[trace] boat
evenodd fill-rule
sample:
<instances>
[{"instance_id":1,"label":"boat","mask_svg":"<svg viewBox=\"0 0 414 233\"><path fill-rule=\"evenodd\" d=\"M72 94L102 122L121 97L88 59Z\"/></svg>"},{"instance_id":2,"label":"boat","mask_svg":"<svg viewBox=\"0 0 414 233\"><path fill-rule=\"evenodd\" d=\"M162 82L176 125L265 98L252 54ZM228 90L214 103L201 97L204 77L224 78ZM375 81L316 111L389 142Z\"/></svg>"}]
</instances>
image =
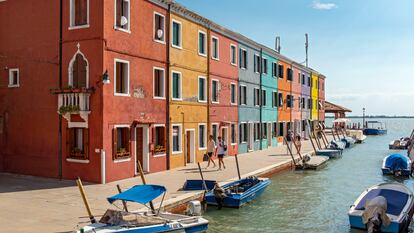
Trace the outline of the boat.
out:
<instances>
[{"instance_id":1,"label":"boat","mask_svg":"<svg viewBox=\"0 0 414 233\"><path fill-rule=\"evenodd\" d=\"M342 150L338 149L319 149L315 151L316 155L321 156L326 156L330 158L338 158L342 156Z\"/></svg>"},{"instance_id":2,"label":"boat","mask_svg":"<svg viewBox=\"0 0 414 233\"><path fill-rule=\"evenodd\" d=\"M392 150L404 150L408 149L408 148L410 144L410 138L408 137L402 137L399 139L394 140L389 143L389 149Z\"/></svg>"},{"instance_id":3,"label":"boat","mask_svg":"<svg viewBox=\"0 0 414 233\"><path fill-rule=\"evenodd\" d=\"M222 207L238 208L252 201L263 193L267 186L269 186L271 182L268 178L258 178L253 176L251 177L243 178L236 181L232 182L226 184L221 187L224 191L225 196L222 200ZM216 206L220 204L217 203L216 196L213 189L205 194L205 200L208 205L212 205ZM216 185L215 189L218 187Z\"/></svg>"},{"instance_id":4,"label":"boat","mask_svg":"<svg viewBox=\"0 0 414 233\"><path fill-rule=\"evenodd\" d=\"M340 140L333 140L333 142L332 140L328 146L328 149L342 150L341 151L345 149L346 147L346 143L344 141Z\"/></svg>"},{"instance_id":5,"label":"boat","mask_svg":"<svg viewBox=\"0 0 414 233\"><path fill-rule=\"evenodd\" d=\"M186 180L186 181L183 186L182 190L185 191L189 191L206 190L212 190L214 187L216 183L216 181L214 180ZM204 183L207 186L205 187L204 188Z\"/></svg>"},{"instance_id":6,"label":"boat","mask_svg":"<svg viewBox=\"0 0 414 233\"><path fill-rule=\"evenodd\" d=\"M401 176L409 176L411 173L411 166L412 162L410 158L407 156L400 154L393 154L386 156L383 160L382 169L382 173L385 175L389 175L391 174Z\"/></svg>"},{"instance_id":7,"label":"boat","mask_svg":"<svg viewBox=\"0 0 414 233\"><path fill-rule=\"evenodd\" d=\"M359 144L364 142L367 137L366 134L365 136L362 130L349 130L348 133L349 131L349 136L353 138L356 141L354 142Z\"/></svg>"},{"instance_id":8,"label":"boat","mask_svg":"<svg viewBox=\"0 0 414 233\"><path fill-rule=\"evenodd\" d=\"M399 183L384 183L382 184L374 185L363 192L356 200L348 212L349 220L351 228L355 228L365 230L372 230L373 227L380 228L380 232L400 232L406 230L410 222L413 215L414 200L412 191L405 186ZM381 221L376 221L377 219L381 219Z\"/></svg>"},{"instance_id":9,"label":"boat","mask_svg":"<svg viewBox=\"0 0 414 233\"><path fill-rule=\"evenodd\" d=\"M366 135L382 135L387 134L387 130L385 124L379 121L367 121L366 123L366 127L363 129L363 133Z\"/></svg>"},{"instance_id":10,"label":"boat","mask_svg":"<svg viewBox=\"0 0 414 233\"><path fill-rule=\"evenodd\" d=\"M82 228L78 233L116 233L120 232L125 233L143 233L176 232L184 233L207 232L209 221L200 216L201 212L201 206L199 202L191 202L193 207L193 216L190 216L165 212L161 212L162 202L158 210L154 210L130 212L119 210L108 209L97 223L93 223ZM154 185L137 185L129 189L116 195L107 198L108 202L112 204L117 201L122 201L123 204L130 202L146 205L159 196L163 194L162 201L164 200L166 190L164 186Z\"/></svg>"},{"instance_id":11,"label":"boat","mask_svg":"<svg viewBox=\"0 0 414 233\"><path fill-rule=\"evenodd\" d=\"M346 137L340 140L345 143L345 148L349 148L355 144L355 139L354 139L351 137Z\"/></svg>"}]
</instances>

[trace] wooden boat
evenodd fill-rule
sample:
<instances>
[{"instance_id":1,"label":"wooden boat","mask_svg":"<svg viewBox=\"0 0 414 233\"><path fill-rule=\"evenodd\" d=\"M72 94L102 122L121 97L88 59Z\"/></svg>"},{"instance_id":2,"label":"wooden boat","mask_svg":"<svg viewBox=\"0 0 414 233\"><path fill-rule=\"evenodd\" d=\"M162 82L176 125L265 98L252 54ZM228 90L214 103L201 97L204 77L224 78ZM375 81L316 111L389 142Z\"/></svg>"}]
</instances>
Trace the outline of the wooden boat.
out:
<instances>
[{"instance_id":1,"label":"wooden boat","mask_svg":"<svg viewBox=\"0 0 414 233\"><path fill-rule=\"evenodd\" d=\"M383 183L371 187L366 190L359 196L351 207L348 213L351 228L356 228L366 230L372 223L372 219L364 223L363 219L364 219L363 215L369 215L370 207L369 205L372 200L379 197L384 197L386 201L384 210L387 216L379 216L382 218L387 218L390 223L388 226L380 225L381 232L400 232L406 230L410 222L413 215L414 200L412 191L405 186L399 183Z\"/></svg>"},{"instance_id":2,"label":"wooden boat","mask_svg":"<svg viewBox=\"0 0 414 233\"><path fill-rule=\"evenodd\" d=\"M382 169L382 173L385 175L410 176L411 172L411 166L412 162L410 158L407 156L400 154L393 154L386 156L383 160Z\"/></svg>"},{"instance_id":3,"label":"wooden boat","mask_svg":"<svg viewBox=\"0 0 414 233\"><path fill-rule=\"evenodd\" d=\"M200 216L189 216L169 213L160 211L162 205L162 201L159 208L157 211L151 210L140 212L130 212L119 210L108 209L98 223L93 223L84 227L78 232L103 233L116 233L120 232L125 233L148 233L171 232L189 233L198 232L206 232L208 228L208 221ZM163 201L166 191L165 187L156 185L138 185L121 193L108 198L108 202L112 204L116 201L122 201L123 203L132 202L145 205L161 195L163 195L162 199Z\"/></svg>"},{"instance_id":4,"label":"wooden boat","mask_svg":"<svg viewBox=\"0 0 414 233\"><path fill-rule=\"evenodd\" d=\"M271 181L267 178L248 177L223 185L222 187L225 192L225 196L222 203L223 207L238 208L252 201L256 198L262 194L266 187L270 185ZM205 200L208 205L218 205L214 192L214 190L207 192L205 196Z\"/></svg>"},{"instance_id":5,"label":"wooden boat","mask_svg":"<svg viewBox=\"0 0 414 233\"><path fill-rule=\"evenodd\" d=\"M410 144L410 138L408 137L402 137L402 138L394 140L389 143L389 149L392 150L404 150L408 149L408 148Z\"/></svg>"},{"instance_id":6,"label":"wooden boat","mask_svg":"<svg viewBox=\"0 0 414 233\"><path fill-rule=\"evenodd\" d=\"M379 121L368 121L366 122L366 126L363 130L363 133L366 135L380 135L387 134L387 130L385 124Z\"/></svg>"}]
</instances>

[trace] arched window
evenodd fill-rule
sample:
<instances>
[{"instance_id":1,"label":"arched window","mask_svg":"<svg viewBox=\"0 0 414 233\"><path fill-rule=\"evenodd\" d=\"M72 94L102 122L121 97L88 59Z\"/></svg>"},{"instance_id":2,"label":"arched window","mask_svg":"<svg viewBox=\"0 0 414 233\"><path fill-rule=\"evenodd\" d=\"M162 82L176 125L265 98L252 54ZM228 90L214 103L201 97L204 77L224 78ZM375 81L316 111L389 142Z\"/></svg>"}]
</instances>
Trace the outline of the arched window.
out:
<instances>
[{"instance_id":1,"label":"arched window","mask_svg":"<svg viewBox=\"0 0 414 233\"><path fill-rule=\"evenodd\" d=\"M71 61L69 67L69 86L73 87L74 88L87 88L89 83L88 80L88 62L82 53L78 50L78 51L74 56Z\"/></svg>"}]
</instances>

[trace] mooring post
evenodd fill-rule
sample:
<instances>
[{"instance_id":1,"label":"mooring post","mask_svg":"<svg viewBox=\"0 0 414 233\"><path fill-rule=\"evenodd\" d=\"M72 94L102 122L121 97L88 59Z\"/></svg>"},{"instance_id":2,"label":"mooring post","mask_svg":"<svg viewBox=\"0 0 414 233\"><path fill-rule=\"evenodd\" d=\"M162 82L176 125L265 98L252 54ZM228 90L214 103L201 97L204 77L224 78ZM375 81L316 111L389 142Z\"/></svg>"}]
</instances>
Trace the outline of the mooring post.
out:
<instances>
[{"instance_id":1,"label":"mooring post","mask_svg":"<svg viewBox=\"0 0 414 233\"><path fill-rule=\"evenodd\" d=\"M143 170L141 164L139 160L137 160L138 166L138 168L142 182L145 186L146 184L146 182ZM155 213L155 209L152 201L150 201L150 207L153 213L154 215Z\"/></svg>"},{"instance_id":2,"label":"mooring post","mask_svg":"<svg viewBox=\"0 0 414 233\"><path fill-rule=\"evenodd\" d=\"M241 180L241 176L239 166L237 153L235 156L237 171L239 180Z\"/></svg>"},{"instance_id":3,"label":"mooring post","mask_svg":"<svg viewBox=\"0 0 414 233\"><path fill-rule=\"evenodd\" d=\"M122 203L125 211L128 212L127 204L125 200L122 200ZM122 193L122 191L119 184L117 184L117 188L119 193Z\"/></svg>"},{"instance_id":4,"label":"mooring post","mask_svg":"<svg viewBox=\"0 0 414 233\"><path fill-rule=\"evenodd\" d=\"M290 154L292 159L295 166L296 168L296 162L290 147L288 143L287 144L287 140L286 137L283 137L284 140L287 146L287 148Z\"/></svg>"}]
</instances>

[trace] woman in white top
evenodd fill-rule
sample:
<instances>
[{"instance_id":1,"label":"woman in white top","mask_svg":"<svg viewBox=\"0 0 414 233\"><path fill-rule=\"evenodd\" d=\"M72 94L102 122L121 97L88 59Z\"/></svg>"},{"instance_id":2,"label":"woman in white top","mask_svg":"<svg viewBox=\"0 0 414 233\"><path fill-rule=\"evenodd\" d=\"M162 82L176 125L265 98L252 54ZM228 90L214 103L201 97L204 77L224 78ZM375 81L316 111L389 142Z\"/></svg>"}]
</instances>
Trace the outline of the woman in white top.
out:
<instances>
[{"instance_id":1,"label":"woman in white top","mask_svg":"<svg viewBox=\"0 0 414 233\"><path fill-rule=\"evenodd\" d=\"M224 169L226 168L224 164L223 158L226 150L227 150L227 146L224 141L224 139L223 141L220 135L218 138L218 143L216 149L216 153L218 157L219 161L219 170L221 170L221 164L222 164Z\"/></svg>"},{"instance_id":2,"label":"woman in white top","mask_svg":"<svg viewBox=\"0 0 414 233\"><path fill-rule=\"evenodd\" d=\"M206 169L210 166L210 162L214 163L213 164L213 168L217 166L216 165L213 159L212 158L213 155L215 151L216 147L216 145L212 135L211 136L210 134L208 143L207 147L208 161L208 163Z\"/></svg>"}]
</instances>

